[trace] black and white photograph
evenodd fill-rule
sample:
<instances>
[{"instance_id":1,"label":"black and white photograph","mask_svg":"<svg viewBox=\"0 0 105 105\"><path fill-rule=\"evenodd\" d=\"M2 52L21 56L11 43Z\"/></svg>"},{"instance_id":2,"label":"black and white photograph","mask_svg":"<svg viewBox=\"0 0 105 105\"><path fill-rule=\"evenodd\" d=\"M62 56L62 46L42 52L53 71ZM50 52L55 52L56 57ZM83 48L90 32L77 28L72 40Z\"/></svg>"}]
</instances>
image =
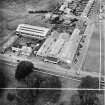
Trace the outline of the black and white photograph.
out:
<instances>
[{"instance_id":1,"label":"black and white photograph","mask_svg":"<svg viewBox=\"0 0 105 105\"><path fill-rule=\"evenodd\" d=\"M0 105L105 105L105 62L104 64L105 56L104 48L105 30L105 0L0 0Z\"/></svg>"}]
</instances>

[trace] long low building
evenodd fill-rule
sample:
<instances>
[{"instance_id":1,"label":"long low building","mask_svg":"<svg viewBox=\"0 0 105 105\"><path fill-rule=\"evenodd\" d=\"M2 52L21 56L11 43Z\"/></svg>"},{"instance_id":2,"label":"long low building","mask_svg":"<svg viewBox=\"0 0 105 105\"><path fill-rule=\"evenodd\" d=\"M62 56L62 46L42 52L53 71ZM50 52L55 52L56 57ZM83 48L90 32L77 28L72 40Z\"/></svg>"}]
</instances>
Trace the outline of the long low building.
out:
<instances>
[{"instance_id":1,"label":"long low building","mask_svg":"<svg viewBox=\"0 0 105 105\"><path fill-rule=\"evenodd\" d=\"M17 27L16 32L19 34L23 35L27 36L25 35L38 38L45 38L50 30L49 28L42 27L29 25L25 24L21 24Z\"/></svg>"}]
</instances>

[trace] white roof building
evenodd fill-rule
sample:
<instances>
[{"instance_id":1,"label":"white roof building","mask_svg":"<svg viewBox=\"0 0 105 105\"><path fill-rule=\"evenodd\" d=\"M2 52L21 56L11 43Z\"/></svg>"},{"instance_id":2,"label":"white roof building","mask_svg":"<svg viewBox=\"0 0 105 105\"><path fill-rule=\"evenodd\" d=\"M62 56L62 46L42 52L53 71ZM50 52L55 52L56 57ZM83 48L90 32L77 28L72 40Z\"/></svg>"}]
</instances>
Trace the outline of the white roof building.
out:
<instances>
[{"instance_id":1,"label":"white roof building","mask_svg":"<svg viewBox=\"0 0 105 105\"><path fill-rule=\"evenodd\" d=\"M25 24L21 24L17 27L16 32L30 36L28 35L32 36L36 37L34 36L39 37L46 37L46 36L48 33L50 29L48 28L43 27L35 26Z\"/></svg>"}]
</instances>

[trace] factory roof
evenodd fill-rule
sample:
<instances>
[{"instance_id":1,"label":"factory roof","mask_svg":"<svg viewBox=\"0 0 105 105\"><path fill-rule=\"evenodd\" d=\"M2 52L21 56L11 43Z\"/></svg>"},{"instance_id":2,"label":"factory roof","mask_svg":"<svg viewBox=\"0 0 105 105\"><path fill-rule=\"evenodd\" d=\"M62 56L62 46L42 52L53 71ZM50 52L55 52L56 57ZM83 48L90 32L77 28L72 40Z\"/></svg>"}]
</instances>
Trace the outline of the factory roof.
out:
<instances>
[{"instance_id":1,"label":"factory roof","mask_svg":"<svg viewBox=\"0 0 105 105\"><path fill-rule=\"evenodd\" d=\"M34 36L38 36L45 37L46 36L50 29L48 28L43 27L35 26L25 24L21 24L17 27L16 31L20 33L28 34Z\"/></svg>"}]
</instances>

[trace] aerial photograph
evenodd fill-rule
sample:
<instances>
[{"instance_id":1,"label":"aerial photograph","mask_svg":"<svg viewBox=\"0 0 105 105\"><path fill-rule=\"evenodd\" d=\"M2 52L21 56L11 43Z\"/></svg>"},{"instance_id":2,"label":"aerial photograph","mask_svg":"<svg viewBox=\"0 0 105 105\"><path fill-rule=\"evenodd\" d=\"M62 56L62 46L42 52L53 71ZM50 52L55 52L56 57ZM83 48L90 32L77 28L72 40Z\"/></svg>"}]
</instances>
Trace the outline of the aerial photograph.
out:
<instances>
[{"instance_id":1,"label":"aerial photograph","mask_svg":"<svg viewBox=\"0 0 105 105\"><path fill-rule=\"evenodd\" d=\"M105 78L104 59L105 61L104 53L105 23L105 0L0 0L0 105L105 105Z\"/></svg>"}]
</instances>

